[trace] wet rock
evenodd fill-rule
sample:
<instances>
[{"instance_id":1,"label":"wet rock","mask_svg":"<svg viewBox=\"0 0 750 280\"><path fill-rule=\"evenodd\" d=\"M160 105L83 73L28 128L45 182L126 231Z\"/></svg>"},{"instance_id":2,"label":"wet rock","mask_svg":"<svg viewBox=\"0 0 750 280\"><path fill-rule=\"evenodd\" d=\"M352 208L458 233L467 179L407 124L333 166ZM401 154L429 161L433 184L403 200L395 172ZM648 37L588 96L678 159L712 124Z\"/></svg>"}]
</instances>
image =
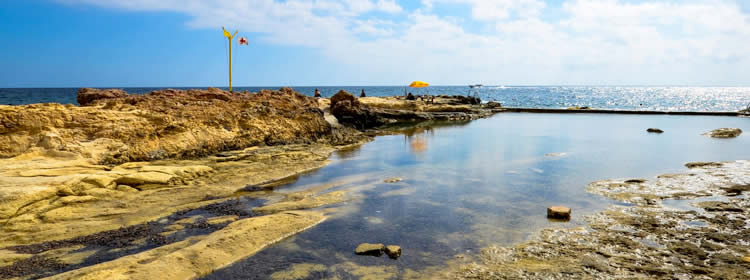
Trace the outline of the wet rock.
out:
<instances>
[{"instance_id":1,"label":"wet rock","mask_svg":"<svg viewBox=\"0 0 750 280\"><path fill-rule=\"evenodd\" d=\"M696 205L710 212L714 212L718 211L725 212L743 212L744 210L740 207L735 204L726 202L716 201L704 201L706 202L701 202Z\"/></svg>"},{"instance_id":2,"label":"wet rock","mask_svg":"<svg viewBox=\"0 0 750 280\"><path fill-rule=\"evenodd\" d=\"M548 208L547 209L547 216L548 218L557 219L569 219L571 215L571 209L567 207L561 206L552 206Z\"/></svg>"},{"instance_id":3,"label":"wet rock","mask_svg":"<svg viewBox=\"0 0 750 280\"><path fill-rule=\"evenodd\" d=\"M502 104L498 102L492 101L491 101L485 104L486 109L487 108L494 108L492 109L502 108Z\"/></svg>"},{"instance_id":4,"label":"wet rock","mask_svg":"<svg viewBox=\"0 0 750 280\"><path fill-rule=\"evenodd\" d=\"M395 259L401 256L401 251L402 253L401 247L396 245L389 245L385 247L385 253L391 258Z\"/></svg>"},{"instance_id":5,"label":"wet rock","mask_svg":"<svg viewBox=\"0 0 750 280\"><path fill-rule=\"evenodd\" d=\"M78 90L77 98L77 102L82 106L87 106L100 101L111 99L127 97L129 96L126 92L120 89L106 89L102 90L100 89L86 88L82 88Z\"/></svg>"},{"instance_id":6,"label":"wet rock","mask_svg":"<svg viewBox=\"0 0 750 280\"><path fill-rule=\"evenodd\" d=\"M393 183L402 181L403 179L399 177L395 177L391 178L384 180L385 183Z\"/></svg>"},{"instance_id":7,"label":"wet rock","mask_svg":"<svg viewBox=\"0 0 750 280\"><path fill-rule=\"evenodd\" d=\"M366 255L381 256L386 248L384 244L379 244L361 243L356 247L355 252L356 254L361 255Z\"/></svg>"},{"instance_id":8,"label":"wet rock","mask_svg":"<svg viewBox=\"0 0 750 280\"><path fill-rule=\"evenodd\" d=\"M725 190L727 195L730 196L734 196L739 195L743 192L750 191L750 184L745 184L741 185L737 184L739 185L735 185L728 187L723 188L721 189Z\"/></svg>"},{"instance_id":9,"label":"wet rock","mask_svg":"<svg viewBox=\"0 0 750 280\"><path fill-rule=\"evenodd\" d=\"M707 258L708 254L703 250L697 246L691 243L687 242L675 242L667 246L670 250L683 255L697 258L702 260Z\"/></svg>"},{"instance_id":10,"label":"wet rock","mask_svg":"<svg viewBox=\"0 0 750 280\"><path fill-rule=\"evenodd\" d=\"M663 133L664 131L660 129L656 128L649 128L648 127L647 132L652 133Z\"/></svg>"},{"instance_id":11,"label":"wet rock","mask_svg":"<svg viewBox=\"0 0 750 280\"><path fill-rule=\"evenodd\" d=\"M739 136L742 132L742 130L738 128L719 128L706 133L703 134L714 138L733 138Z\"/></svg>"}]
</instances>

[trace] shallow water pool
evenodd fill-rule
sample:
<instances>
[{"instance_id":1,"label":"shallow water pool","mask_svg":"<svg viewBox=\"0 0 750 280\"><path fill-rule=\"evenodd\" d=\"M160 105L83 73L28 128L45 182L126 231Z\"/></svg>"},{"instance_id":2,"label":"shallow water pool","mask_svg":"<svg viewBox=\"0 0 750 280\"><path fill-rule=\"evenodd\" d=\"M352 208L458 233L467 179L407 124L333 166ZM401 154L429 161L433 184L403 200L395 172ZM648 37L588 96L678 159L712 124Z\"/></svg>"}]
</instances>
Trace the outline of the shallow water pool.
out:
<instances>
[{"instance_id":1,"label":"shallow water pool","mask_svg":"<svg viewBox=\"0 0 750 280\"><path fill-rule=\"evenodd\" d=\"M460 124L433 124L401 129L400 134L380 137L356 149L334 153L331 164L276 190L296 191L318 183L342 182L338 189L356 189L352 201L336 205L331 218L316 227L280 242L247 259L208 275L206 279L337 278L358 278L367 275L379 278L420 276L421 271L438 269L458 256L478 254L481 248L494 244L509 245L526 240L541 228L556 226L574 227L585 226L582 216L599 211L614 201L585 192L585 186L592 181L614 178L652 178L659 174L685 171L684 163L695 161L720 161L750 158L750 138L745 134L733 139L713 139L700 134L721 127L738 127L750 133L750 119L733 117L644 115L557 114L501 113L491 118ZM404 254L398 259L354 255L354 247L363 242L401 245ZM564 205L573 209L573 218L566 223L545 218L547 206ZM663 134L646 133L648 127L662 128ZM382 181L393 176L403 178L401 182L387 183Z\"/></svg>"}]
</instances>

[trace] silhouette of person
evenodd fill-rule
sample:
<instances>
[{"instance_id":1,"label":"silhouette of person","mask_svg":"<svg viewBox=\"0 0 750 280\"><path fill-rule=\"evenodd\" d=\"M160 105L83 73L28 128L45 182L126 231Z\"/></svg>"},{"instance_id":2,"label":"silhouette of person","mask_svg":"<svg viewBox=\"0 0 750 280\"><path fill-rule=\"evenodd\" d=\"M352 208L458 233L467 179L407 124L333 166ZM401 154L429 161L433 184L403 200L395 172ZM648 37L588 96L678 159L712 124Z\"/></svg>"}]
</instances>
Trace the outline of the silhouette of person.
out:
<instances>
[{"instance_id":1,"label":"silhouette of person","mask_svg":"<svg viewBox=\"0 0 750 280\"><path fill-rule=\"evenodd\" d=\"M316 88L314 93L314 97L321 97L320 91Z\"/></svg>"},{"instance_id":2,"label":"silhouette of person","mask_svg":"<svg viewBox=\"0 0 750 280\"><path fill-rule=\"evenodd\" d=\"M362 89L361 92L360 97L366 97L364 89Z\"/></svg>"}]
</instances>

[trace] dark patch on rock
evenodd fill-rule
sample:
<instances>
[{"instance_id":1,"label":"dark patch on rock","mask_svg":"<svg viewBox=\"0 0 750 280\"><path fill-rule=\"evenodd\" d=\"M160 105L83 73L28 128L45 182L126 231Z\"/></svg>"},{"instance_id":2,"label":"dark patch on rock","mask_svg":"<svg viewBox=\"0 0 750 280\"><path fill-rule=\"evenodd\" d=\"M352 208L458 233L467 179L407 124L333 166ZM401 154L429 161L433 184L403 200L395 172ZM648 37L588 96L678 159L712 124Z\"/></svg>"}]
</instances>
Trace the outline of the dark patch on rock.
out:
<instances>
[{"instance_id":1,"label":"dark patch on rock","mask_svg":"<svg viewBox=\"0 0 750 280\"><path fill-rule=\"evenodd\" d=\"M721 167L722 165L722 163L714 162L691 162L684 165L688 168L689 168L708 167Z\"/></svg>"},{"instance_id":2,"label":"dark patch on rock","mask_svg":"<svg viewBox=\"0 0 750 280\"><path fill-rule=\"evenodd\" d=\"M340 123L350 125L358 129L367 129L379 126L385 124L385 120L376 114L375 111L368 106L359 102L353 95L343 90L341 90L331 98L330 112L337 118Z\"/></svg>"},{"instance_id":3,"label":"dark patch on rock","mask_svg":"<svg viewBox=\"0 0 750 280\"><path fill-rule=\"evenodd\" d=\"M82 88L78 90L77 98L77 102L82 106L86 106L95 104L99 101L105 101L111 99L122 98L130 96L126 92L120 89L106 89L102 90L100 89L86 88Z\"/></svg>"},{"instance_id":4,"label":"dark patch on rock","mask_svg":"<svg viewBox=\"0 0 750 280\"><path fill-rule=\"evenodd\" d=\"M15 262L11 265L3 267L0 267L0 279L16 278L34 274L39 275L45 275L64 269L67 265L58 261L57 259L44 257L44 256L35 255L29 258Z\"/></svg>"}]
</instances>

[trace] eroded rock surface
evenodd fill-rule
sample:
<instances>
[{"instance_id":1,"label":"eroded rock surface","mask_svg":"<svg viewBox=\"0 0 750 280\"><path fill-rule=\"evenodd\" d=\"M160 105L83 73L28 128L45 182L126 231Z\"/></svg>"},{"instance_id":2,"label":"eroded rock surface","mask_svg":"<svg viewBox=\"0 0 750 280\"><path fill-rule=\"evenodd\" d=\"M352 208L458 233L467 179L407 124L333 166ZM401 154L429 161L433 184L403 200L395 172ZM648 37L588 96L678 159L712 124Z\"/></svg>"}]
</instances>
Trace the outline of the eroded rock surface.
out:
<instances>
[{"instance_id":1,"label":"eroded rock surface","mask_svg":"<svg viewBox=\"0 0 750 280\"><path fill-rule=\"evenodd\" d=\"M142 95L129 95L119 90L82 89L79 93L79 101L84 107L55 104L36 104L20 106L0 106L0 157L12 157L38 149L72 152L91 159L95 162L113 164L126 162L174 158L188 158L210 155L217 152L261 145L312 143L326 141L332 130L315 100L288 88L283 88L277 91L263 90L257 93L231 93L217 89L199 90L161 90Z\"/></svg>"},{"instance_id":2,"label":"eroded rock surface","mask_svg":"<svg viewBox=\"0 0 750 280\"><path fill-rule=\"evenodd\" d=\"M587 190L624 202L634 206L613 206L598 214L588 217L589 228L561 229L546 229L532 241L513 247L489 247L482 250L481 262L463 266L456 272L457 278L470 279L747 279L750 275L750 263L742 261L750 252L746 243L750 234L747 224L750 201L746 195L726 197L726 189L750 184L750 161L731 162L695 165L690 173L662 175L653 181L635 181L628 183L623 180L609 180L592 183ZM685 207L671 207L667 200L678 202ZM698 202L689 200L698 197L708 201Z\"/></svg>"}]
</instances>

